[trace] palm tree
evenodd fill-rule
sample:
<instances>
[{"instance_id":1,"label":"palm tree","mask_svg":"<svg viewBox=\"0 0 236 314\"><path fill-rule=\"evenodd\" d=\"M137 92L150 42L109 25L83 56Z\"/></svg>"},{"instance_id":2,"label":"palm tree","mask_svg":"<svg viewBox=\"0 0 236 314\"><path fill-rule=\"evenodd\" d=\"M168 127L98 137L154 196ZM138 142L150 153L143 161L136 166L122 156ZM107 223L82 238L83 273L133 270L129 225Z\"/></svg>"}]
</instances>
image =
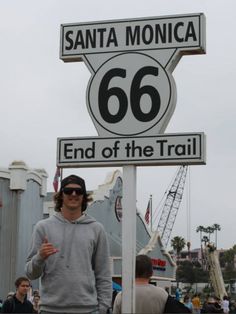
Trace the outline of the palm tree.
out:
<instances>
[{"instance_id":1,"label":"palm tree","mask_svg":"<svg viewBox=\"0 0 236 314\"><path fill-rule=\"evenodd\" d=\"M197 227L196 231L197 233L200 232L200 239L201 253L201 263L203 260L203 255L202 240L202 231L203 233L205 229L204 226L201 225Z\"/></svg>"},{"instance_id":2,"label":"palm tree","mask_svg":"<svg viewBox=\"0 0 236 314\"><path fill-rule=\"evenodd\" d=\"M184 238L177 236L175 236L175 237L171 239L171 246L173 247L174 251L176 251L177 259L178 261L180 254L181 250L182 251L186 244L186 242Z\"/></svg>"},{"instance_id":3,"label":"palm tree","mask_svg":"<svg viewBox=\"0 0 236 314\"><path fill-rule=\"evenodd\" d=\"M203 236L202 239L202 243L203 241L206 247L206 245L209 241L209 238L207 236Z\"/></svg>"},{"instance_id":4,"label":"palm tree","mask_svg":"<svg viewBox=\"0 0 236 314\"><path fill-rule=\"evenodd\" d=\"M217 231L220 231L221 229L220 225L215 223L216 224L213 224L212 228L214 229L215 233L215 246L217 250Z\"/></svg>"},{"instance_id":5,"label":"palm tree","mask_svg":"<svg viewBox=\"0 0 236 314\"><path fill-rule=\"evenodd\" d=\"M204 232L208 233L209 239L209 243L210 241L210 237L213 232L214 234L214 228L210 226L208 226L205 230Z\"/></svg>"},{"instance_id":6,"label":"palm tree","mask_svg":"<svg viewBox=\"0 0 236 314\"><path fill-rule=\"evenodd\" d=\"M200 232L200 243L202 243L201 239L202 241L202 231L203 233L205 229L204 226L201 225L197 227L196 231L197 233Z\"/></svg>"},{"instance_id":7,"label":"palm tree","mask_svg":"<svg viewBox=\"0 0 236 314\"><path fill-rule=\"evenodd\" d=\"M202 267L205 271L207 268L206 257L204 252L202 248ZM204 247L206 248L207 243L209 243L209 238L207 236L203 236L201 240L201 242L204 242ZM206 232L207 228L206 230L203 232Z\"/></svg>"}]
</instances>

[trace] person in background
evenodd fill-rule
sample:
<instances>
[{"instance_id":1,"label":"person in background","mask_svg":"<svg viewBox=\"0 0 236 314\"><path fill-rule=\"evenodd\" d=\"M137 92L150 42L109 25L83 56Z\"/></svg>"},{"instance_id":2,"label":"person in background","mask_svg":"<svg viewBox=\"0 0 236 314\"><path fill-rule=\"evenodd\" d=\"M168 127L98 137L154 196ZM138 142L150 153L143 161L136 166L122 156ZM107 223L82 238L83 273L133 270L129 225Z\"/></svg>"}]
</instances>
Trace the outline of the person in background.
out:
<instances>
[{"instance_id":1,"label":"person in background","mask_svg":"<svg viewBox=\"0 0 236 314\"><path fill-rule=\"evenodd\" d=\"M15 292L11 291L9 293L8 291L7 298L7 299L11 299L15 294Z\"/></svg>"},{"instance_id":2,"label":"person in background","mask_svg":"<svg viewBox=\"0 0 236 314\"><path fill-rule=\"evenodd\" d=\"M32 301L33 307L33 312L38 314L40 313L39 310L40 296L37 294L35 294Z\"/></svg>"},{"instance_id":3,"label":"person in background","mask_svg":"<svg viewBox=\"0 0 236 314\"><path fill-rule=\"evenodd\" d=\"M100 314L107 313L111 307L112 295L112 283L110 270L109 249L106 233L103 226L93 218L85 213L89 199L86 189L85 181L81 177L74 175L70 175L62 180L59 192L54 195L56 213L52 216L37 223L34 229L26 265L26 274L31 279L36 279L41 277L40 302L40 314L58 313L87 313Z\"/></svg>"},{"instance_id":4,"label":"person in background","mask_svg":"<svg viewBox=\"0 0 236 314\"><path fill-rule=\"evenodd\" d=\"M28 300L27 299L27 294L30 287L30 282L28 278L24 277L18 277L15 282L16 292L13 296L9 296L9 293L7 298L4 302L2 308L2 313L33 313L33 307L32 303Z\"/></svg>"},{"instance_id":5,"label":"person in background","mask_svg":"<svg viewBox=\"0 0 236 314\"><path fill-rule=\"evenodd\" d=\"M29 299L33 304L34 297L36 296L40 296L39 291L37 288L36 291L35 289Z\"/></svg>"},{"instance_id":6,"label":"person in background","mask_svg":"<svg viewBox=\"0 0 236 314\"><path fill-rule=\"evenodd\" d=\"M8 299L12 299L15 293L16 292L11 291L9 292L8 293L6 299L7 300ZM2 313L2 307L4 302L2 299L0 302L0 313Z\"/></svg>"},{"instance_id":7,"label":"person in background","mask_svg":"<svg viewBox=\"0 0 236 314\"><path fill-rule=\"evenodd\" d=\"M190 312L184 305L177 301L173 298L162 288L153 285L149 283L151 277L153 273L152 263L151 258L146 255L138 255L136 258L136 263L135 286L135 293L136 295L135 300L136 304L135 311L136 314L151 314L174 313L188 313ZM119 292L115 300L113 310L113 314L122 314L122 292Z\"/></svg>"},{"instance_id":8,"label":"person in background","mask_svg":"<svg viewBox=\"0 0 236 314\"><path fill-rule=\"evenodd\" d=\"M209 296L206 303L205 301L202 309L202 313L223 313L223 311L216 303L216 301L214 297L210 296Z\"/></svg>"},{"instance_id":9,"label":"person in background","mask_svg":"<svg viewBox=\"0 0 236 314\"><path fill-rule=\"evenodd\" d=\"M185 295L184 298L183 303L192 313L193 309L193 306L191 301L189 295Z\"/></svg>"},{"instance_id":10,"label":"person in background","mask_svg":"<svg viewBox=\"0 0 236 314\"><path fill-rule=\"evenodd\" d=\"M178 301L180 301L180 290L177 286L175 294L175 299Z\"/></svg>"},{"instance_id":11,"label":"person in background","mask_svg":"<svg viewBox=\"0 0 236 314\"><path fill-rule=\"evenodd\" d=\"M201 304L199 294L194 294L193 299L192 297L192 302L193 310L192 310L194 314L200 314L201 310Z\"/></svg>"},{"instance_id":12,"label":"person in background","mask_svg":"<svg viewBox=\"0 0 236 314\"><path fill-rule=\"evenodd\" d=\"M221 299L219 297L215 296L214 297L215 301L214 305L215 303L216 308L222 312L223 312L221 305Z\"/></svg>"},{"instance_id":13,"label":"person in background","mask_svg":"<svg viewBox=\"0 0 236 314\"><path fill-rule=\"evenodd\" d=\"M229 313L229 300L227 296L224 296L222 302L221 301L221 306L223 310L224 313Z\"/></svg>"},{"instance_id":14,"label":"person in background","mask_svg":"<svg viewBox=\"0 0 236 314\"><path fill-rule=\"evenodd\" d=\"M146 255L138 255L136 258L136 269L135 282L136 302L135 313L159 314L163 313L168 296L167 292L163 289L159 287L149 284L150 279L153 273L152 263L150 258ZM121 314L122 312L121 305L122 307L122 292L119 292L115 300L113 310L113 314Z\"/></svg>"}]
</instances>

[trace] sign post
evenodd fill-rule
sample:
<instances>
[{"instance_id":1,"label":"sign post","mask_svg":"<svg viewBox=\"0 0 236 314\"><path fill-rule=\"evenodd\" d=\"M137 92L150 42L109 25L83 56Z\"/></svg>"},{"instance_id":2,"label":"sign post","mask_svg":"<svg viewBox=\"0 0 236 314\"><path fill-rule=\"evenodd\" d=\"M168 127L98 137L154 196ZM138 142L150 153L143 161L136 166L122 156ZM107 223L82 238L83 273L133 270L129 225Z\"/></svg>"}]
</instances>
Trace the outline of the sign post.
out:
<instances>
[{"instance_id":1,"label":"sign post","mask_svg":"<svg viewBox=\"0 0 236 314\"><path fill-rule=\"evenodd\" d=\"M135 280L135 269L136 247L136 167L132 165L130 166L123 166L123 206L122 229L122 294L122 313L135 313L135 296L134 292Z\"/></svg>"},{"instance_id":2,"label":"sign post","mask_svg":"<svg viewBox=\"0 0 236 314\"><path fill-rule=\"evenodd\" d=\"M135 313L135 299L134 288L135 280L136 232L136 166L192 164L205 164L205 137L204 133L163 134L174 111L176 103L176 88L172 73L175 67L182 56L188 54L205 54L205 16L201 13L193 14L96 22L61 25L61 34L60 57L65 62L84 61L91 73L87 89L86 101L88 111L98 132L99 137L59 138L57 145L57 166L62 167L96 167L123 166L123 208L122 231L122 313Z\"/></svg>"}]
</instances>

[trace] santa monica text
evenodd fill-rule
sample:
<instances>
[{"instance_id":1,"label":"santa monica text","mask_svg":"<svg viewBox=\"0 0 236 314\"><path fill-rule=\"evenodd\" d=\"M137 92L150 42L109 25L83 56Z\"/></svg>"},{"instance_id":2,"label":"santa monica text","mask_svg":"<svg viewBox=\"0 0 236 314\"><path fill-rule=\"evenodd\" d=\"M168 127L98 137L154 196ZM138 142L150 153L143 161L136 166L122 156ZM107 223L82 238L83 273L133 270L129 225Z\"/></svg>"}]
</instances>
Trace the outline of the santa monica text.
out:
<instances>
[{"instance_id":1,"label":"santa monica text","mask_svg":"<svg viewBox=\"0 0 236 314\"><path fill-rule=\"evenodd\" d=\"M80 55L88 53L96 53L117 51L134 50L161 49L187 47L197 47L201 45L200 40L200 34L202 26L202 16L199 14L189 16L177 16L165 18L157 18L134 20L115 20L114 22L100 23L68 24L63 24L61 27L62 58L65 56Z\"/></svg>"}]
</instances>

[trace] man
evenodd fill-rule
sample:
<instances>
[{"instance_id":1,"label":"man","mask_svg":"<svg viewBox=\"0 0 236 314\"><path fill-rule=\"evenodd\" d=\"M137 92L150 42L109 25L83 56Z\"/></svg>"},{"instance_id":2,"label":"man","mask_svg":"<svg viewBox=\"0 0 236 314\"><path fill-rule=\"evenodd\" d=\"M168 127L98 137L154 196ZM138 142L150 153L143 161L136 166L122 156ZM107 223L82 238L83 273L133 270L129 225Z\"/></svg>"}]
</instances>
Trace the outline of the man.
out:
<instances>
[{"instance_id":1,"label":"man","mask_svg":"<svg viewBox=\"0 0 236 314\"><path fill-rule=\"evenodd\" d=\"M29 298L29 300L32 304L35 296L40 296L39 291L37 288L36 290L34 290L32 294Z\"/></svg>"},{"instance_id":2,"label":"man","mask_svg":"<svg viewBox=\"0 0 236 314\"><path fill-rule=\"evenodd\" d=\"M203 313L223 313L223 310L219 304L214 297L209 296L207 299L207 300L204 304L202 310Z\"/></svg>"},{"instance_id":3,"label":"man","mask_svg":"<svg viewBox=\"0 0 236 314\"><path fill-rule=\"evenodd\" d=\"M180 290L177 286L175 294L175 299L178 301L180 301Z\"/></svg>"},{"instance_id":4,"label":"man","mask_svg":"<svg viewBox=\"0 0 236 314\"><path fill-rule=\"evenodd\" d=\"M2 309L2 313L33 313L33 306L31 302L27 300L27 294L29 290L30 286L30 283L28 278L24 277L18 277L15 282L16 292L14 295L6 299L6 300L3 304Z\"/></svg>"},{"instance_id":5,"label":"man","mask_svg":"<svg viewBox=\"0 0 236 314\"><path fill-rule=\"evenodd\" d=\"M89 199L86 190L85 182L82 178L75 175L70 175L62 180L60 190L54 197L56 213L51 217L37 223L34 230L26 266L26 273L29 278L34 279L41 277L41 289L40 293L41 297L40 308L41 314L58 313L91 313L95 314L106 313L109 309L111 305L111 298L112 290L109 257L108 241L103 226L94 219L85 213L87 203Z\"/></svg>"},{"instance_id":6,"label":"man","mask_svg":"<svg viewBox=\"0 0 236 314\"><path fill-rule=\"evenodd\" d=\"M200 299L198 294L194 294L193 299L192 297L193 312L195 314L200 314L201 310L201 304Z\"/></svg>"},{"instance_id":7,"label":"man","mask_svg":"<svg viewBox=\"0 0 236 314\"><path fill-rule=\"evenodd\" d=\"M190 311L182 304L170 296L168 294L165 290L159 287L149 284L150 279L153 273L152 263L151 258L146 255L139 255L136 257L135 286L135 304L136 302L135 311L136 314L151 314L174 313L190 313ZM121 314L122 310L121 306L122 302L121 297L122 295L121 292L116 296L113 309L113 314Z\"/></svg>"},{"instance_id":8,"label":"man","mask_svg":"<svg viewBox=\"0 0 236 314\"><path fill-rule=\"evenodd\" d=\"M148 283L153 273L152 263L150 258L146 255L139 255L136 257L135 286L135 291L136 295L135 299L136 305L135 309L135 313L159 314L163 313L168 296L167 292L163 289ZM114 304L113 310L113 314L121 314L122 312L121 306L122 302L121 298L122 294L121 291L116 297Z\"/></svg>"}]
</instances>

